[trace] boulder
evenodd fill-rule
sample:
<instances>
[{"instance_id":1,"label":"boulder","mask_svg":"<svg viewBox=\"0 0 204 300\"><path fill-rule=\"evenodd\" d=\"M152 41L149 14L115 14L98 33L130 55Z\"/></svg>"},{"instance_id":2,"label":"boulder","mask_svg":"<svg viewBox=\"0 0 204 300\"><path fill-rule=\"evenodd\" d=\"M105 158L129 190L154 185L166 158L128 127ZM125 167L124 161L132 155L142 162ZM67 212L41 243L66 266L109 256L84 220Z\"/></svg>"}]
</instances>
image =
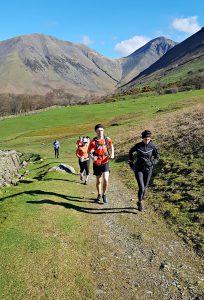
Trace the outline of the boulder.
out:
<instances>
[{"instance_id":1,"label":"boulder","mask_svg":"<svg viewBox=\"0 0 204 300\"><path fill-rule=\"evenodd\" d=\"M8 185L10 183L15 182L16 184L16 180L14 178L18 176L19 173L18 172L21 167L21 164L18 153L17 152L13 150L9 151L1 151L0 149L0 186Z\"/></svg>"},{"instance_id":2,"label":"boulder","mask_svg":"<svg viewBox=\"0 0 204 300\"><path fill-rule=\"evenodd\" d=\"M76 173L75 169L71 166L64 164L60 164L59 167L60 169L65 171L69 173L75 174Z\"/></svg>"},{"instance_id":3,"label":"boulder","mask_svg":"<svg viewBox=\"0 0 204 300\"><path fill-rule=\"evenodd\" d=\"M66 173L76 174L76 172L74 168L73 167L66 164L60 164L59 166L55 166L49 169L48 172L57 171L64 173L68 172Z\"/></svg>"}]
</instances>

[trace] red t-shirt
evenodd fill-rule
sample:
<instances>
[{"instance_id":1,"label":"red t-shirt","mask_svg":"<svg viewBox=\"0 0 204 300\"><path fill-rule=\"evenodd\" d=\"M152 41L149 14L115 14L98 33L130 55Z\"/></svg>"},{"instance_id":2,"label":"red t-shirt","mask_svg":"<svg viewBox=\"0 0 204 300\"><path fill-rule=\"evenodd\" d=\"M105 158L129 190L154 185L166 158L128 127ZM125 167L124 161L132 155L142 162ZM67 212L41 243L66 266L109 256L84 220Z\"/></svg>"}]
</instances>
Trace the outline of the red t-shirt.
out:
<instances>
[{"instance_id":1,"label":"red t-shirt","mask_svg":"<svg viewBox=\"0 0 204 300\"><path fill-rule=\"evenodd\" d=\"M112 146L112 142L110 138L108 137L101 139L94 139L90 142L88 150L89 150L89 152L93 153L93 154L95 158L93 162L95 164L99 165L104 164L108 162L108 147L110 147Z\"/></svg>"}]
</instances>

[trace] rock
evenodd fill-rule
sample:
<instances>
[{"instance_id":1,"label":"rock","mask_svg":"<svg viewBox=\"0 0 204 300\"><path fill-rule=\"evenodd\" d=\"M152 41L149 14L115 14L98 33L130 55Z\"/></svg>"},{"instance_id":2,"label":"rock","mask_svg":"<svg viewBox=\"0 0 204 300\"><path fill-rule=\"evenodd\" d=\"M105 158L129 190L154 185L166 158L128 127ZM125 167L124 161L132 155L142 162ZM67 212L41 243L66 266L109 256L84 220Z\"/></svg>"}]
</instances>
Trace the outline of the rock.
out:
<instances>
[{"instance_id":1,"label":"rock","mask_svg":"<svg viewBox=\"0 0 204 300\"><path fill-rule=\"evenodd\" d=\"M55 166L49 169L48 172L57 171L65 173L67 173L65 172L74 174L76 173L75 169L71 166L64 164L60 164L59 166Z\"/></svg>"},{"instance_id":2,"label":"rock","mask_svg":"<svg viewBox=\"0 0 204 300\"><path fill-rule=\"evenodd\" d=\"M76 173L75 169L71 166L64 164L60 164L59 167L60 169L64 170L69 173L75 174Z\"/></svg>"},{"instance_id":3,"label":"rock","mask_svg":"<svg viewBox=\"0 0 204 300\"><path fill-rule=\"evenodd\" d=\"M100 288L97 288L96 290L96 294L99 295L105 293L105 291Z\"/></svg>"},{"instance_id":4,"label":"rock","mask_svg":"<svg viewBox=\"0 0 204 300\"><path fill-rule=\"evenodd\" d=\"M18 172L21 167L21 164L18 153L17 152L13 150L9 151L1 151L0 149L0 186L5 186L12 182L15 184L18 177Z\"/></svg>"},{"instance_id":5,"label":"rock","mask_svg":"<svg viewBox=\"0 0 204 300\"><path fill-rule=\"evenodd\" d=\"M22 165L23 168L27 166L28 164L25 160L24 162L23 160Z\"/></svg>"},{"instance_id":6,"label":"rock","mask_svg":"<svg viewBox=\"0 0 204 300\"><path fill-rule=\"evenodd\" d=\"M148 291L146 291L146 293L152 295L153 293L154 292Z\"/></svg>"},{"instance_id":7,"label":"rock","mask_svg":"<svg viewBox=\"0 0 204 300\"><path fill-rule=\"evenodd\" d=\"M56 166L51 168L47 171L49 172L56 171L57 167Z\"/></svg>"},{"instance_id":8,"label":"rock","mask_svg":"<svg viewBox=\"0 0 204 300\"><path fill-rule=\"evenodd\" d=\"M170 266L169 265L167 262L161 262L160 266L160 270L168 270Z\"/></svg>"},{"instance_id":9,"label":"rock","mask_svg":"<svg viewBox=\"0 0 204 300\"><path fill-rule=\"evenodd\" d=\"M107 257L103 256L105 257L101 257L100 260L102 261L103 260L107 260Z\"/></svg>"},{"instance_id":10,"label":"rock","mask_svg":"<svg viewBox=\"0 0 204 300\"><path fill-rule=\"evenodd\" d=\"M14 177L11 181L11 184L16 185L17 185L18 180L15 178Z\"/></svg>"}]
</instances>

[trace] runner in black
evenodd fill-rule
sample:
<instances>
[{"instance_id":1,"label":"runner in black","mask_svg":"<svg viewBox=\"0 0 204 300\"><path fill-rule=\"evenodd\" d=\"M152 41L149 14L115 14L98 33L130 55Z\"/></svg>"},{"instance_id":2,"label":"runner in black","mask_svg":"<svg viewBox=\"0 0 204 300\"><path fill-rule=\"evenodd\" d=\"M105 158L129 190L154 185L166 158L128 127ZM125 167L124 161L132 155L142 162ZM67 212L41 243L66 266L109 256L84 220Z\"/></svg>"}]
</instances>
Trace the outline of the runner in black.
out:
<instances>
[{"instance_id":1,"label":"runner in black","mask_svg":"<svg viewBox=\"0 0 204 300\"><path fill-rule=\"evenodd\" d=\"M159 157L158 151L156 145L151 142L151 132L148 130L146 130L142 132L142 142L140 142L136 144L130 149L129 154L129 163L130 167L134 170L139 189L138 192L138 203L137 201L138 210L141 211L143 210L142 201L146 192L151 178L153 167L155 165L158 163ZM136 153L137 157L135 164L134 162L134 153Z\"/></svg>"}]
</instances>

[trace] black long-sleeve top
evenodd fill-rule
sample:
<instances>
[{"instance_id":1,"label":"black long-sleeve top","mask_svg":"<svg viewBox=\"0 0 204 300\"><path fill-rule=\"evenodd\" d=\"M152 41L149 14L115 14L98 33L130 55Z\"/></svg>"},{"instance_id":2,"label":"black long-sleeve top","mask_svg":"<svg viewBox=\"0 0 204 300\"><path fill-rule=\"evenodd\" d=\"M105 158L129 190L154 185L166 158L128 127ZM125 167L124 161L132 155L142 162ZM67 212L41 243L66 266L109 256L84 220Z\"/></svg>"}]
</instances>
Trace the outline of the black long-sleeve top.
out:
<instances>
[{"instance_id":1,"label":"black long-sleeve top","mask_svg":"<svg viewBox=\"0 0 204 300\"><path fill-rule=\"evenodd\" d=\"M156 145L151 142L150 142L146 145L143 141L134 145L129 151L129 160L133 162L134 156L133 154L136 152L137 156L137 160L136 161L135 166L140 168L141 167L150 167L157 164L159 160L159 154Z\"/></svg>"}]
</instances>

